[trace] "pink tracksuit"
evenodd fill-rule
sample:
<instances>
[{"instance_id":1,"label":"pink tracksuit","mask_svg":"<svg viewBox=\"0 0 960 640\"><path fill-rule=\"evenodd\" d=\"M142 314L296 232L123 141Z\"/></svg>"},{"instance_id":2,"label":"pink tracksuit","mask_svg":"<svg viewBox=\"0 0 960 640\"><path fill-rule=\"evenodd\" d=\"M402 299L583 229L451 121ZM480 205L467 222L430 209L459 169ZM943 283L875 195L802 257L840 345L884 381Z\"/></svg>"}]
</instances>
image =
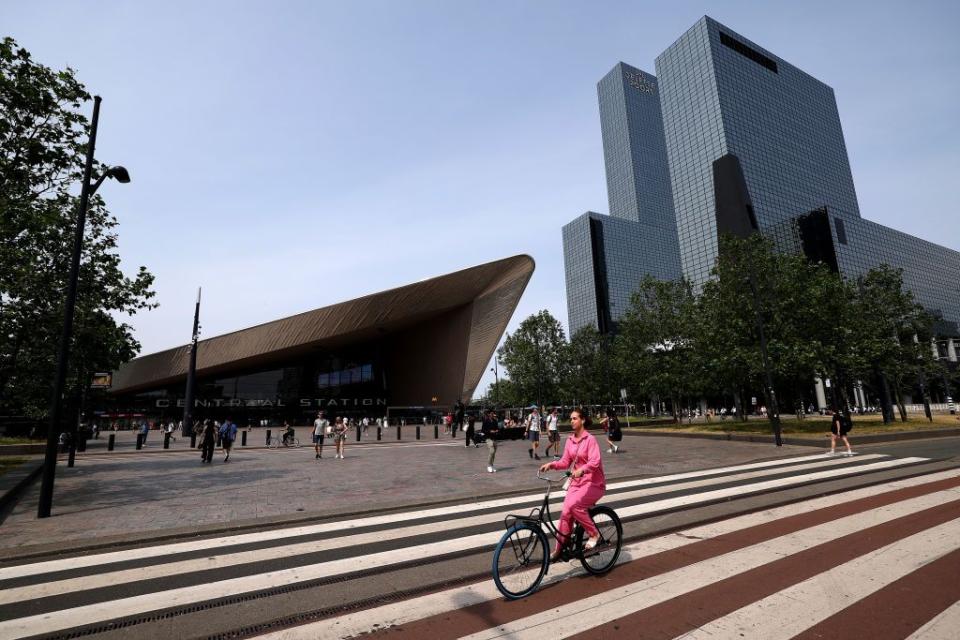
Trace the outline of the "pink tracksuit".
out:
<instances>
[{"instance_id":1,"label":"pink tracksuit","mask_svg":"<svg viewBox=\"0 0 960 640\"><path fill-rule=\"evenodd\" d=\"M573 462L572 471L583 469L584 473L580 478L572 478L564 500L562 512L558 528L560 534L559 541L561 545L565 544L573 528L573 520L579 522L590 538L598 534L588 512L604 494L606 487L600 448L595 437L585 430L578 440L573 434L567 438L562 458L549 464L551 469L568 469Z\"/></svg>"}]
</instances>

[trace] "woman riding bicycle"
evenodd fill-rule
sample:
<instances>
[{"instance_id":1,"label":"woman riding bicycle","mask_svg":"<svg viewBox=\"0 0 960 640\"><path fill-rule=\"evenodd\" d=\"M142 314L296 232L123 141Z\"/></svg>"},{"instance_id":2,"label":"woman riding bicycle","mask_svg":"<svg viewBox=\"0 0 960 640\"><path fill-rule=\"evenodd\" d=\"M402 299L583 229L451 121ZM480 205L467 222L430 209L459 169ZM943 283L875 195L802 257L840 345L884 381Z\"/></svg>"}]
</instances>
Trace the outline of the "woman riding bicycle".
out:
<instances>
[{"instance_id":1,"label":"woman riding bicycle","mask_svg":"<svg viewBox=\"0 0 960 640\"><path fill-rule=\"evenodd\" d=\"M540 467L541 473L554 469L571 469L571 481L565 497L558 528L559 533L557 546L551 555L551 560L557 560L568 541L573 528L573 521L580 523L589 538L583 547L588 550L594 548L599 540L599 534L589 514L589 510L604 495L606 486L600 449L596 439L586 430L590 423L589 419L581 409L575 409L571 414L571 424L573 432L566 441L562 459L546 463Z\"/></svg>"}]
</instances>

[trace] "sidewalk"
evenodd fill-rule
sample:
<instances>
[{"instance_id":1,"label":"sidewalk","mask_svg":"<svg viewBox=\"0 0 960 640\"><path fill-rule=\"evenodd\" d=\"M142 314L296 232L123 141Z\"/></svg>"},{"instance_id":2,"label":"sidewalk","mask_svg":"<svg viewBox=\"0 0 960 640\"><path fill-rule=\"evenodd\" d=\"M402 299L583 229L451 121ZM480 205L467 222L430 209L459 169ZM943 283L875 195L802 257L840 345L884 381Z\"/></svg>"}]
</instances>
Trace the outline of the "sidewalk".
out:
<instances>
[{"instance_id":1,"label":"sidewalk","mask_svg":"<svg viewBox=\"0 0 960 640\"><path fill-rule=\"evenodd\" d=\"M325 446L323 460L315 460L313 447L285 450L235 448L228 464L219 450L212 464L201 464L199 452L189 450L111 454L79 454L74 469L58 464L52 517L42 520L35 518L40 483L34 483L21 497L0 526L0 555L8 555L26 547L47 544L88 544L111 541L130 542L137 538L162 536L191 537L197 533L309 519L375 509L392 509L440 501L461 500L465 502L510 492L540 493L542 485L535 477L538 462L527 457L527 443L518 440L500 443L496 459L497 473L486 473L487 447L465 447L461 438L453 442L448 436L437 441L347 444L345 460L333 460L333 446ZM792 446L776 447L767 444L625 436L622 454L603 454L607 479L666 474L810 453L808 448Z\"/></svg>"}]
</instances>

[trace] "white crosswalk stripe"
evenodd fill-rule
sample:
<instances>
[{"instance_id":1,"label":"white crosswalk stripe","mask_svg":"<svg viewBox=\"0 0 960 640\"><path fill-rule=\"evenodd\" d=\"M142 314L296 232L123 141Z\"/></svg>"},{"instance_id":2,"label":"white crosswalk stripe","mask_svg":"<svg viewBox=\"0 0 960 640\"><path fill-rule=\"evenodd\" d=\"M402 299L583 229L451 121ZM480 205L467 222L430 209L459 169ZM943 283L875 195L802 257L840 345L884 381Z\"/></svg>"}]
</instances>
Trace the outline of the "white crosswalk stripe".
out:
<instances>
[{"instance_id":1,"label":"white crosswalk stripe","mask_svg":"<svg viewBox=\"0 0 960 640\"><path fill-rule=\"evenodd\" d=\"M186 542L165 543L124 550L0 566L0 638L23 638L138 616L162 609L354 574L360 571L381 571L400 564L490 548L501 538L504 515L527 510L541 501L541 492L520 496L229 535ZM843 459L822 454L610 483L604 503L613 504L623 519L920 463L924 458L867 455ZM960 504L960 487L930 493L840 518L649 579L655 583L627 585L592 597L599 600L576 618L590 620L586 629L650 605L659 593L678 597L692 589L859 530L943 504ZM334 637L373 631L500 598L490 580L370 610L363 617L331 618L269 636L277 638ZM814 511L839 502L830 496L741 517L626 546L621 562L627 562L775 520ZM960 476L958 470L849 491L840 501L857 499ZM540 617L531 616L480 632L476 637L541 637ZM917 553L912 542L903 542L906 560L888 574L892 580L940 552ZM960 521L940 525L920 534L926 548L944 550L950 545L934 532L959 533ZM551 569L547 582L556 583L580 572L573 564ZM268 571L258 570L260 563L277 560L276 543L284 544L283 567ZM118 598L116 587L129 584L133 590ZM739 621L723 623L737 629L748 623ZM556 613L541 614L556 622ZM629 609L622 605L629 594Z\"/></svg>"}]
</instances>

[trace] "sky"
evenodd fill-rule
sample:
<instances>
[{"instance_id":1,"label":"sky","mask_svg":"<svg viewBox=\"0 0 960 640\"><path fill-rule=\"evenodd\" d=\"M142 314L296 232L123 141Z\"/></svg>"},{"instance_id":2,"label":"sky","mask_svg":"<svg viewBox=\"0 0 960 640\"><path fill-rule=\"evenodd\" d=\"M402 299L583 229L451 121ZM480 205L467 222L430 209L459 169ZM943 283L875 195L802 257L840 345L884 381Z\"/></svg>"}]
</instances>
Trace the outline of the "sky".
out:
<instances>
[{"instance_id":1,"label":"sky","mask_svg":"<svg viewBox=\"0 0 960 640\"><path fill-rule=\"evenodd\" d=\"M129 168L131 184L108 183L99 191L120 221L120 254L129 275L143 264L154 274L157 308L129 319L144 355L188 342L197 287L203 287L202 336L210 337L512 255L530 254L538 266L507 330L543 308L566 324L561 226L586 211L608 212L595 83L620 60L654 74L656 57L705 13L834 88L862 216L960 251L957 194L960 165L960 37L960 3L951 1L631 2L392 0L229 2L166 0L162 2L4 0L0 5L0 35L11 35L40 62L54 68L72 67L90 92L103 96L96 157ZM477 394L493 380L487 372Z\"/></svg>"}]
</instances>

